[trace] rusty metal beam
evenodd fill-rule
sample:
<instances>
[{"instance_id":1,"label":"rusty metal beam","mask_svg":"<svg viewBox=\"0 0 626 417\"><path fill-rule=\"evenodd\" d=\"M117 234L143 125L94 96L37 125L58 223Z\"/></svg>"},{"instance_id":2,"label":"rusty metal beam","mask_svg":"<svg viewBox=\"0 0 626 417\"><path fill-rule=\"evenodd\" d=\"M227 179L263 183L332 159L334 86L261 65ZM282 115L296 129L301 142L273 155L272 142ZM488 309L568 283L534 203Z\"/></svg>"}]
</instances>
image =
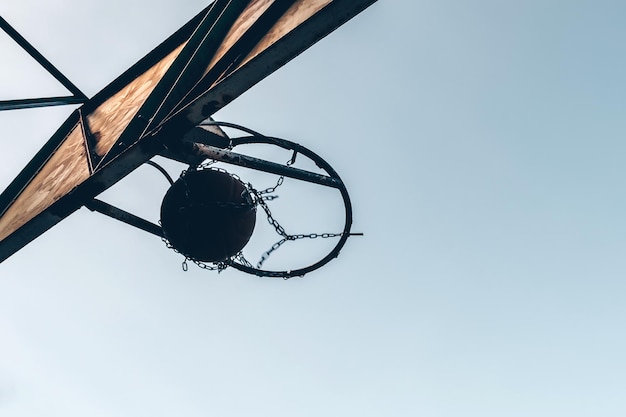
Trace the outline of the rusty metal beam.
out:
<instances>
[{"instance_id":1,"label":"rusty metal beam","mask_svg":"<svg viewBox=\"0 0 626 417\"><path fill-rule=\"evenodd\" d=\"M340 179L329 176L323 175L261 159L219 148L212 146L200 144L194 144L193 149L194 154L205 157L203 159L210 159L238 166L287 177L334 188L339 188L343 185Z\"/></svg>"}]
</instances>

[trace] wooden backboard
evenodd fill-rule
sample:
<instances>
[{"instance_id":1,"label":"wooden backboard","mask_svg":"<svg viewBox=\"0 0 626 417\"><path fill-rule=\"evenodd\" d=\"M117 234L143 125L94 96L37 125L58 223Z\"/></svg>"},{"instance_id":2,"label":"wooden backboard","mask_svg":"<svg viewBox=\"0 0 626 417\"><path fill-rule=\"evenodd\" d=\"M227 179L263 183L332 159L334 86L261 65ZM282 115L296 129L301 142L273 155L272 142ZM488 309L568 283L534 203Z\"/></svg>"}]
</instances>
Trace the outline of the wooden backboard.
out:
<instances>
[{"instance_id":1,"label":"wooden backboard","mask_svg":"<svg viewBox=\"0 0 626 417\"><path fill-rule=\"evenodd\" d=\"M242 1L216 0L159 46L73 113L0 196L0 263L8 257L154 156L181 139L183 135L258 82L376 1L372 0L256 0Z\"/></svg>"}]
</instances>

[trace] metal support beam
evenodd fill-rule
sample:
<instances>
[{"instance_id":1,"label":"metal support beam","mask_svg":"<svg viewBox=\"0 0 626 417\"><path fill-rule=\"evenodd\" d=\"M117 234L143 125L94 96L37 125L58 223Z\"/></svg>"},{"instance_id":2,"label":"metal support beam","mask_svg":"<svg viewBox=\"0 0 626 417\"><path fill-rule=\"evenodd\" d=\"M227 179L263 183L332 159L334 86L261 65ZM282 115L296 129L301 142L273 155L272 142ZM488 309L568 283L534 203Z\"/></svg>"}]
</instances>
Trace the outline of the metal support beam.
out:
<instances>
[{"instance_id":1,"label":"metal support beam","mask_svg":"<svg viewBox=\"0 0 626 417\"><path fill-rule=\"evenodd\" d=\"M93 199L85 203L85 207L92 211L96 211L107 216L150 233L159 237L164 237L162 229L160 226L132 214L107 203L97 199Z\"/></svg>"},{"instance_id":2,"label":"metal support beam","mask_svg":"<svg viewBox=\"0 0 626 417\"><path fill-rule=\"evenodd\" d=\"M334 188L338 188L342 187L342 181L339 179L284 165L245 155L212 146L195 143L193 147L193 152L195 155L202 156L206 159L211 159L234 165L283 176Z\"/></svg>"},{"instance_id":3,"label":"metal support beam","mask_svg":"<svg viewBox=\"0 0 626 417\"><path fill-rule=\"evenodd\" d=\"M193 143L200 143L222 148L227 148L230 144L230 139L220 126L216 125L204 126L194 128L183 136L181 141L171 141L159 154L164 157L193 166L201 164L207 158L200 154L194 153L192 149Z\"/></svg>"},{"instance_id":4,"label":"metal support beam","mask_svg":"<svg viewBox=\"0 0 626 417\"><path fill-rule=\"evenodd\" d=\"M42 107L78 104L84 103L87 100L82 98L73 96L65 96L61 97L40 98L32 99L28 99L8 100L0 101L0 111L23 109Z\"/></svg>"}]
</instances>

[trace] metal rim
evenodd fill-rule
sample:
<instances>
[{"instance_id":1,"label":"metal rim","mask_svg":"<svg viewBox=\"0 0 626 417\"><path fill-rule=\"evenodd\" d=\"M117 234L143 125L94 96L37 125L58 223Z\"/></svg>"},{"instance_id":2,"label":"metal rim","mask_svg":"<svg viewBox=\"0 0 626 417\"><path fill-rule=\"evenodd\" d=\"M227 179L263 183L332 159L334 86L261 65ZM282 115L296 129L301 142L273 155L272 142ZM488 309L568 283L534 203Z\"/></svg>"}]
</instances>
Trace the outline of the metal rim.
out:
<instances>
[{"instance_id":1,"label":"metal rim","mask_svg":"<svg viewBox=\"0 0 626 417\"><path fill-rule=\"evenodd\" d=\"M289 278L302 276L323 266L338 256L350 235L352 223L352 207L348 192L342 180L332 166L317 154L309 149L297 143L284 139L266 136L252 130L236 124L227 122L211 121L201 123L200 126L215 126L232 128L249 134L246 136L230 139L230 147L247 144L267 144L276 146L302 154L314 162L319 168L323 170L331 177L338 181L340 185L337 188L341 194L344 206L345 217L345 221L342 233L337 243L329 253L318 261L308 266L296 269L281 271L260 269L239 263L232 259L225 262L225 264L243 272L263 277Z\"/></svg>"}]
</instances>

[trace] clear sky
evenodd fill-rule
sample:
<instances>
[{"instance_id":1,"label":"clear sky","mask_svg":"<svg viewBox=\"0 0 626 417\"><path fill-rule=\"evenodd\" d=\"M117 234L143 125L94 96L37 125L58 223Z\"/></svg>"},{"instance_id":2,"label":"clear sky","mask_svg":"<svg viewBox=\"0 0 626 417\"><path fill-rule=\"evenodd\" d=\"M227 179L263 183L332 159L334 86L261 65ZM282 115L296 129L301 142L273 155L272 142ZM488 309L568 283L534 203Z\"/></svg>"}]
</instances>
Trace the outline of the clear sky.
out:
<instances>
[{"instance_id":1,"label":"clear sky","mask_svg":"<svg viewBox=\"0 0 626 417\"><path fill-rule=\"evenodd\" d=\"M257 278L228 270L219 275L193 267L183 273L180 256L166 249L160 240L83 208L0 265L0 417L226 416L419 416L423 417L618 416L626 415L626 303L626 199L623 192L626 121L625 2L604 0L438 1L382 0L219 112L215 117L298 142L325 156L348 184L354 208L354 229L366 236L349 240L338 260L304 278L285 281ZM205 1L18 1L0 5L0 13L90 97L205 6ZM0 188L4 188L74 109L59 108L0 112ZM65 93L1 32L0 100ZM148 166L106 192L105 199L156 222L167 182ZM286 208L285 220L306 222L299 210ZM321 211L331 225L333 212Z\"/></svg>"}]
</instances>

